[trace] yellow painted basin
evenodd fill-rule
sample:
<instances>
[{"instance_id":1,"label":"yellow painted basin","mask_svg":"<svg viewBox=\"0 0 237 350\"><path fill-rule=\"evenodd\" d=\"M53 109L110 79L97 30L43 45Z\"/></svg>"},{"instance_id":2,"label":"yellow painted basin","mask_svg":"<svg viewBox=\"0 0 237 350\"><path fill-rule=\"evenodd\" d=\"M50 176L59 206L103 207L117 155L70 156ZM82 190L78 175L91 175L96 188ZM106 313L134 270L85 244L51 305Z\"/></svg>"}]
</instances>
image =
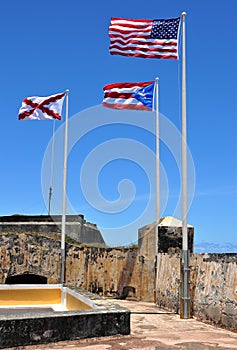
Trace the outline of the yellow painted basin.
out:
<instances>
[{"instance_id":1,"label":"yellow painted basin","mask_svg":"<svg viewBox=\"0 0 237 350\"><path fill-rule=\"evenodd\" d=\"M87 310L92 309L97 307L94 303L84 297L80 294L68 288L61 285L28 285L25 284L21 285L0 285L0 314L2 309L12 309L16 310L17 308L26 310L27 309L36 309L40 308L41 310L49 308L55 311L80 310Z\"/></svg>"}]
</instances>

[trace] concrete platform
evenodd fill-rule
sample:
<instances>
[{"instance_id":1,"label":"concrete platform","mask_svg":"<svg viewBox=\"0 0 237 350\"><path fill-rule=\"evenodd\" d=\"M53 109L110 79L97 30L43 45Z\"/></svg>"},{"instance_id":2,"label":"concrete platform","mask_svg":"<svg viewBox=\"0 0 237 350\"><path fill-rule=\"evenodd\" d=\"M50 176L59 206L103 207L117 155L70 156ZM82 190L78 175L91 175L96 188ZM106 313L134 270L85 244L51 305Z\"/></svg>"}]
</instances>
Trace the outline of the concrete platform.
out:
<instances>
[{"instance_id":1,"label":"concrete platform","mask_svg":"<svg viewBox=\"0 0 237 350\"><path fill-rule=\"evenodd\" d=\"M112 301L131 310L131 334L126 336L115 336L99 338L93 338L73 341L69 341L33 346L18 347L17 349L33 350L35 349L39 350L42 349L46 350L65 349L78 350L76 349L93 350L133 350L137 349L150 350L211 350L216 349L220 350L237 349L237 333L235 333L200 322L194 319L185 320L181 320L179 315L170 313L163 310L159 309L152 303L128 301ZM15 350L17 348L7 348Z\"/></svg>"},{"instance_id":2,"label":"concrete platform","mask_svg":"<svg viewBox=\"0 0 237 350\"><path fill-rule=\"evenodd\" d=\"M109 300L103 299L97 295L75 288L64 287L60 285L2 285L0 289L0 348L16 347L21 348L28 345L47 344L47 348L50 342L69 341L87 338L130 334L130 311L126 308L121 307L118 303L114 304Z\"/></svg>"}]
</instances>

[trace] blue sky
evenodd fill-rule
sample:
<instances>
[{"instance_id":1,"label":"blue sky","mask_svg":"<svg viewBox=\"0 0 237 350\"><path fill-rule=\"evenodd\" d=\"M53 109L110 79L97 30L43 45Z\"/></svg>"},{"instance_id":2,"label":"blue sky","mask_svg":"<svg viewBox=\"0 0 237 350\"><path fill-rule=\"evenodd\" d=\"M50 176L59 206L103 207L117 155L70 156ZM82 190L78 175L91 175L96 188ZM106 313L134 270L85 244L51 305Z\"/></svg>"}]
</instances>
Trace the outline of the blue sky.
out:
<instances>
[{"instance_id":1,"label":"blue sky","mask_svg":"<svg viewBox=\"0 0 237 350\"><path fill-rule=\"evenodd\" d=\"M0 188L1 198L0 215L23 214L47 214L47 209L43 199L49 185L49 167L47 161L47 148L52 136L52 121L17 121L17 115L22 99L28 96L46 96L69 89L69 116L73 120L69 126L69 138L76 140L70 152L68 160L68 213L84 213L86 220L97 223L109 244L128 244L136 240L137 228L155 220L154 169L154 156L155 146L153 113L109 111L100 106L103 96L103 86L110 83L132 81L151 81L158 75L160 86L160 112L164 115L161 133L165 137L170 120L177 134L181 129L180 93L180 62L169 60L144 59L109 55L108 28L111 17L142 18L152 19L178 17L183 11L187 11L187 119L188 143L195 173L189 180L190 187L197 183L187 220L195 227L195 238L197 242L206 241L215 243L230 242L237 245L237 98L237 47L236 43L237 27L237 5L235 0L224 2L191 1L185 0L149 1L149 6L145 6L143 1L137 0L113 2L109 1L89 2L44 0L36 4L30 0L6 2L2 3L0 26L2 48L1 53L1 175ZM162 185L162 215L175 215L181 219L180 212L176 208L180 191L179 163L164 139L161 143ZM63 122L56 122L58 133L56 139L54 183L52 209L56 214L61 212L61 192L62 168L61 157L63 150L62 134ZM172 145L172 138L168 134L168 142L178 151L179 144Z\"/></svg>"}]
</instances>

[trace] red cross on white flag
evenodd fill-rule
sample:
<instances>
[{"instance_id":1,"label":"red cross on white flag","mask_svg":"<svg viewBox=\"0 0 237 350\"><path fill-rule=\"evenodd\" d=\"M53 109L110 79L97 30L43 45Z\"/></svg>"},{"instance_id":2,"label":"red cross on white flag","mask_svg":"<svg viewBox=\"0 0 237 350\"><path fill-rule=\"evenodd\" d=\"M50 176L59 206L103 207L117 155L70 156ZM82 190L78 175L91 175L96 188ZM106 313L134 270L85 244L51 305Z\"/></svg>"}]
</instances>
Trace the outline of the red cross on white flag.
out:
<instances>
[{"instance_id":1,"label":"red cross on white flag","mask_svg":"<svg viewBox=\"0 0 237 350\"><path fill-rule=\"evenodd\" d=\"M61 115L62 111L63 102L66 95L66 92L57 94L46 97L41 97L35 96L26 98L22 101L22 105L19 111L18 119L21 120L55 120L55 119L59 120L63 119Z\"/></svg>"}]
</instances>

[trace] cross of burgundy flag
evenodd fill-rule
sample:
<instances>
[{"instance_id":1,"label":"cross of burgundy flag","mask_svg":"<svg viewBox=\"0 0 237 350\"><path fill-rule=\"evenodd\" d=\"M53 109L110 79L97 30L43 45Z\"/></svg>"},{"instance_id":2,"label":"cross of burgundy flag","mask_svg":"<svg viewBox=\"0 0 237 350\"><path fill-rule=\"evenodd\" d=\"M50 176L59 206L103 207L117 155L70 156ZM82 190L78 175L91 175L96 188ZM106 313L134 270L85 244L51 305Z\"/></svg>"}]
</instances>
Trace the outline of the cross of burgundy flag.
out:
<instances>
[{"instance_id":1,"label":"cross of burgundy flag","mask_svg":"<svg viewBox=\"0 0 237 350\"><path fill-rule=\"evenodd\" d=\"M61 120L62 118L61 113L62 115L62 108L64 99L66 95L66 92L45 97L41 97L35 96L26 98L22 101L22 105L19 111L18 119L21 120Z\"/></svg>"}]
</instances>

